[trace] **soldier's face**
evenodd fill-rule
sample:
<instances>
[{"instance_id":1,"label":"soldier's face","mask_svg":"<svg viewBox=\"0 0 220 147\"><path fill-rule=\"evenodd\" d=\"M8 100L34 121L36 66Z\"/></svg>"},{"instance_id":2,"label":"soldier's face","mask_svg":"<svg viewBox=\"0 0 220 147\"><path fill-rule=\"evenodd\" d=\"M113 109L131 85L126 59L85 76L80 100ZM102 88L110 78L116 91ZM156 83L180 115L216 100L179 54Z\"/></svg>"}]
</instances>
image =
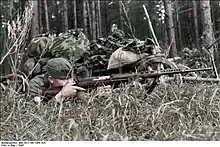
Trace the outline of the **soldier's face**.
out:
<instances>
[{"instance_id":1,"label":"soldier's face","mask_svg":"<svg viewBox=\"0 0 220 147\"><path fill-rule=\"evenodd\" d=\"M49 81L50 81L52 87L62 87L68 83L73 83L74 82L72 78L66 79L62 79L49 77Z\"/></svg>"}]
</instances>

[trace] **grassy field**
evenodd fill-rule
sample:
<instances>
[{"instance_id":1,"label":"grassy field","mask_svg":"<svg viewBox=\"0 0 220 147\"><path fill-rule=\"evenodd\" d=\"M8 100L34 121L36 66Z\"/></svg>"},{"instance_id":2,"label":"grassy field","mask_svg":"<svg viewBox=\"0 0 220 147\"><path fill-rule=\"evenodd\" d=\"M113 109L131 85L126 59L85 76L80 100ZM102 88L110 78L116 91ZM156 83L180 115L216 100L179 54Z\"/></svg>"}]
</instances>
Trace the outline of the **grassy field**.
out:
<instances>
[{"instance_id":1,"label":"grassy field","mask_svg":"<svg viewBox=\"0 0 220 147\"><path fill-rule=\"evenodd\" d=\"M77 98L66 102L61 105L51 101L48 104L36 103L26 100L23 95L13 97L9 91L1 92L1 106L0 104L1 125L0 129L1 133L1 140L15 141L26 140L63 141L84 140L88 141L95 140L155 140L159 141L168 140L195 140L199 141L204 140L220 140L220 94L219 85L209 84L185 84L178 86L173 84L161 85L156 88L151 95L147 95L144 87L136 85L135 86L125 85L119 89L115 89L110 93L106 93L99 89L93 91L89 93L79 93Z\"/></svg>"}]
</instances>

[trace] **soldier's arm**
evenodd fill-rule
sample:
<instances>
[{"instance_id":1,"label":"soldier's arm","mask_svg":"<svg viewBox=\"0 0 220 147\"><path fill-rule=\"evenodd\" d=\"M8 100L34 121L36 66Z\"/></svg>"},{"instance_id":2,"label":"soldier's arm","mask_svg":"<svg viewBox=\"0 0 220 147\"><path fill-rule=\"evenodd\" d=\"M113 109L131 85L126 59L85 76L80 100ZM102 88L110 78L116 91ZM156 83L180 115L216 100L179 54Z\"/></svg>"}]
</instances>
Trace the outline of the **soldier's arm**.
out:
<instances>
[{"instance_id":1,"label":"soldier's arm","mask_svg":"<svg viewBox=\"0 0 220 147\"><path fill-rule=\"evenodd\" d=\"M61 87L50 89L52 88L45 89L42 87L37 79L32 79L29 83L29 93L32 98L36 101L40 98L40 100L44 100L42 101L46 102L51 99L60 92L62 88Z\"/></svg>"},{"instance_id":2,"label":"soldier's arm","mask_svg":"<svg viewBox=\"0 0 220 147\"><path fill-rule=\"evenodd\" d=\"M39 97L43 98L43 90L41 85L40 85L38 80L34 78L33 79L29 81L29 94L31 98Z\"/></svg>"}]
</instances>

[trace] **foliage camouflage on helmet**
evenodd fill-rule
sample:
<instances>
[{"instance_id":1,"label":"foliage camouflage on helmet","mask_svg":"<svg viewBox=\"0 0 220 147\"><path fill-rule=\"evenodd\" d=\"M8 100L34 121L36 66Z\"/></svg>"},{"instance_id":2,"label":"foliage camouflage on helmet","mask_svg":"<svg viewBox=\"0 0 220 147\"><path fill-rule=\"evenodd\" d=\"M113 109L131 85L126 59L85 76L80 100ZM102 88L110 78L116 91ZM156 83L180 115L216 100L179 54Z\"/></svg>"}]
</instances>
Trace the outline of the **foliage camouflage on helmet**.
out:
<instances>
[{"instance_id":1,"label":"foliage camouflage on helmet","mask_svg":"<svg viewBox=\"0 0 220 147\"><path fill-rule=\"evenodd\" d=\"M35 59L34 58L31 58L27 59L27 60L24 65L25 65L23 69L24 73L29 74L27 75L31 74L32 71L35 75L36 74L37 74L41 72L40 64L35 62ZM33 71L32 70L34 67L35 69Z\"/></svg>"},{"instance_id":2,"label":"foliage camouflage on helmet","mask_svg":"<svg viewBox=\"0 0 220 147\"><path fill-rule=\"evenodd\" d=\"M48 44L52 42L52 38L44 36L39 36L37 37L32 39L27 48L27 52L28 56L33 57L40 57L42 53L45 54L47 53L48 49Z\"/></svg>"},{"instance_id":3,"label":"foliage camouflage on helmet","mask_svg":"<svg viewBox=\"0 0 220 147\"><path fill-rule=\"evenodd\" d=\"M62 34L58 37L52 42L50 44L48 49L52 56L53 57L62 57L67 59L73 63L75 62L82 57L85 51L88 50L89 46L89 41L85 35L83 33L81 29L77 29L73 30L69 30L67 33Z\"/></svg>"},{"instance_id":4,"label":"foliage camouflage on helmet","mask_svg":"<svg viewBox=\"0 0 220 147\"><path fill-rule=\"evenodd\" d=\"M46 71L45 67L47 62L50 58L47 58L49 57L39 59L36 57L29 57L24 64L23 68L22 66L22 71L27 75L31 75L31 77L39 74L45 73Z\"/></svg>"},{"instance_id":5,"label":"foliage camouflage on helmet","mask_svg":"<svg viewBox=\"0 0 220 147\"><path fill-rule=\"evenodd\" d=\"M27 49L27 54L28 58L25 63L23 69L26 74L30 74L30 72L36 65L38 61L40 65L36 66L38 67L37 72L34 69L32 73L34 75L32 76L42 73L46 72L46 70L45 66L48 60L52 58L61 57L65 58L71 62L73 66L75 62L83 56L85 51L88 50L89 46L89 41L83 33L81 29L77 29L73 30L69 30L67 33L61 34L61 35L57 37L51 36L47 37L47 36L40 35L37 37L32 39ZM39 72L39 67L41 70L41 72Z\"/></svg>"},{"instance_id":6,"label":"foliage camouflage on helmet","mask_svg":"<svg viewBox=\"0 0 220 147\"><path fill-rule=\"evenodd\" d=\"M113 52L118 48L118 45L117 45L109 40L108 39L100 38L95 41L91 42L90 48L89 49L84 55L84 59L80 62L75 62L77 63L76 66L78 67L82 66L82 65L87 67L87 69L91 71L90 73L94 71L94 70L98 71L99 70L107 69L108 61L108 60Z\"/></svg>"},{"instance_id":7,"label":"foliage camouflage on helmet","mask_svg":"<svg viewBox=\"0 0 220 147\"><path fill-rule=\"evenodd\" d=\"M34 75L32 76L43 73L42 72L42 69L43 67L49 59L48 46L53 40L53 38L52 36L48 36L48 34L40 34L40 35L32 39L28 45L24 59L24 63L22 67L22 70L25 74L30 75ZM38 61L39 59L39 63ZM33 69L34 67L34 71Z\"/></svg>"}]
</instances>

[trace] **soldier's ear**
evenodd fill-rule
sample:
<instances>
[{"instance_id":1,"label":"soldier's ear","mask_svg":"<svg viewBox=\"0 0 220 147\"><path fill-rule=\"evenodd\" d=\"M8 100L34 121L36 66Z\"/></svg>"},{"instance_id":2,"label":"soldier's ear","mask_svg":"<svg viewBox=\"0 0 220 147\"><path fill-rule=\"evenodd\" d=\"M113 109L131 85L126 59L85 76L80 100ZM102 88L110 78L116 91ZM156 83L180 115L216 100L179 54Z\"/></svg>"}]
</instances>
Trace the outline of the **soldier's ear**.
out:
<instances>
[{"instance_id":1,"label":"soldier's ear","mask_svg":"<svg viewBox=\"0 0 220 147\"><path fill-rule=\"evenodd\" d=\"M53 83L53 78L50 76L48 76L48 81L51 83Z\"/></svg>"}]
</instances>

